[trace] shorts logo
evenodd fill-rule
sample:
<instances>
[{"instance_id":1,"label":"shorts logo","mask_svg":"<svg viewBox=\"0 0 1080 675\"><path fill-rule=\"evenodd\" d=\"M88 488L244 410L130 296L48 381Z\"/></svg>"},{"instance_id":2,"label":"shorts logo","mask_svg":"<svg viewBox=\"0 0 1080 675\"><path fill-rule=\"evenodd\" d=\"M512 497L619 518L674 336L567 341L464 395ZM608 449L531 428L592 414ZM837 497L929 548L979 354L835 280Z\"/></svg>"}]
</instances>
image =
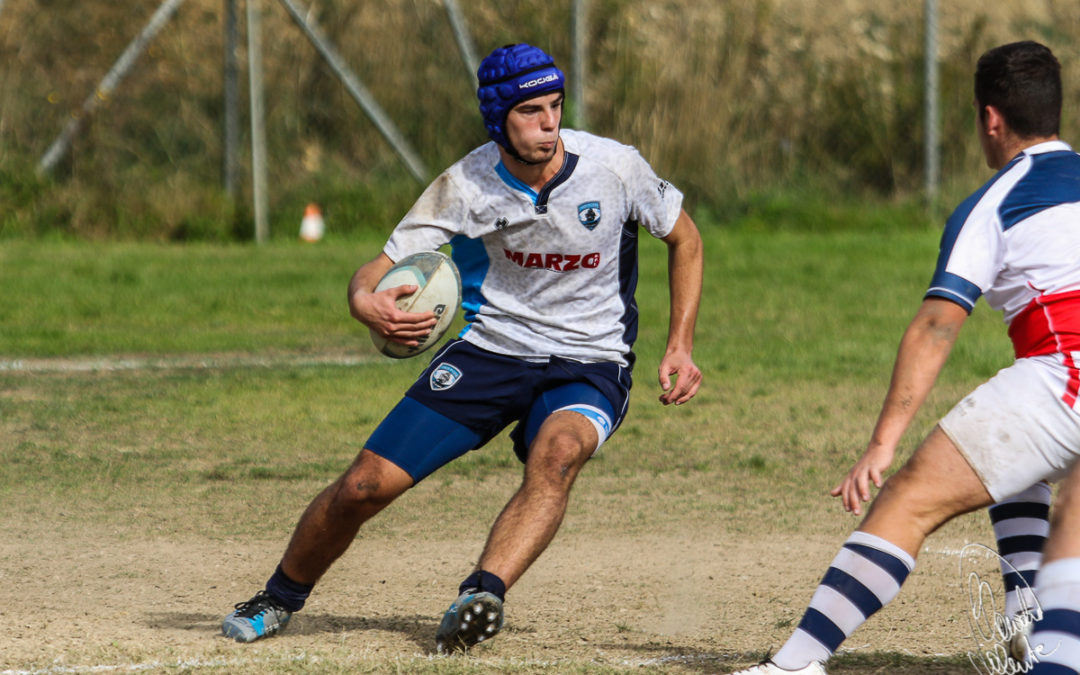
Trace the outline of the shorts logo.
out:
<instances>
[{"instance_id":1,"label":"shorts logo","mask_svg":"<svg viewBox=\"0 0 1080 675\"><path fill-rule=\"evenodd\" d=\"M462 372L456 367L448 363L442 363L431 374L429 380L430 388L434 391L442 391L450 388L462 377Z\"/></svg>"},{"instance_id":2,"label":"shorts logo","mask_svg":"<svg viewBox=\"0 0 1080 675\"><path fill-rule=\"evenodd\" d=\"M578 218L582 225L591 231L599 224L601 217L601 210L599 201L592 201L578 205Z\"/></svg>"}]
</instances>

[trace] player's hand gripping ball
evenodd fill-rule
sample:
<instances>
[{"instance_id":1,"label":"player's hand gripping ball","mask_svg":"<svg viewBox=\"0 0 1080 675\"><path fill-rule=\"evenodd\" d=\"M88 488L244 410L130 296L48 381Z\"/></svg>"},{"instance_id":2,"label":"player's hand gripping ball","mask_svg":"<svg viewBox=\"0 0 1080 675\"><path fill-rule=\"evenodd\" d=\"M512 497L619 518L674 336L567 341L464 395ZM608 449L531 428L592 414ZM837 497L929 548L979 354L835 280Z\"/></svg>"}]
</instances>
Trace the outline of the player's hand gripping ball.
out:
<instances>
[{"instance_id":1,"label":"player's hand gripping ball","mask_svg":"<svg viewBox=\"0 0 1080 675\"><path fill-rule=\"evenodd\" d=\"M449 328L461 303L461 283L460 274L454 262L446 255L440 252L420 252L406 257L391 267L374 288L376 292L404 285L416 285L419 289L411 294L399 297L395 302L399 310L410 312L433 312L437 318L437 323L428 335L420 338L418 345L410 346L390 341L371 330L371 337L378 350L391 358L407 358L422 353L436 344Z\"/></svg>"}]
</instances>

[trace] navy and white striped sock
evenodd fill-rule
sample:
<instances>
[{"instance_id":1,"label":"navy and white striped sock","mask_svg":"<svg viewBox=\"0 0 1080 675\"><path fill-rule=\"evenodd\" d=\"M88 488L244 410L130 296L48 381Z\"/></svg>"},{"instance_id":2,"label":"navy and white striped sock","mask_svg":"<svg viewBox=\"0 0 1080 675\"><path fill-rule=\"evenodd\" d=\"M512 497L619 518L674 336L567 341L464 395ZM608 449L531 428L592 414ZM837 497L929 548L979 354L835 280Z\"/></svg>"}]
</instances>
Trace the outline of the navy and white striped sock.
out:
<instances>
[{"instance_id":1,"label":"navy and white striped sock","mask_svg":"<svg viewBox=\"0 0 1080 675\"><path fill-rule=\"evenodd\" d=\"M797 629L771 660L782 669L795 670L805 667L814 661L824 663L848 636L871 615L894 598L915 564L914 559L906 552L883 538L856 530L847 540L835 558L810 602L809 606Z\"/></svg>"},{"instance_id":2,"label":"navy and white striped sock","mask_svg":"<svg viewBox=\"0 0 1080 675\"><path fill-rule=\"evenodd\" d=\"M1025 608L1031 609L1035 607L1032 591L1036 584L1037 573L1042 561L1042 549L1049 532L1049 508L1052 496L1050 485L1041 481L1015 496L991 506L988 510L993 527L999 554L1003 560L1001 564L1005 590L1005 616L1012 617Z\"/></svg>"},{"instance_id":3,"label":"navy and white striped sock","mask_svg":"<svg viewBox=\"0 0 1080 675\"><path fill-rule=\"evenodd\" d=\"M1080 671L1080 558L1066 558L1047 563L1040 571L1036 591L1043 613L1043 618L1035 622L1029 641L1035 660L1034 666L1029 672L1033 675L1077 675Z\"/></svg>"}]
</instances>

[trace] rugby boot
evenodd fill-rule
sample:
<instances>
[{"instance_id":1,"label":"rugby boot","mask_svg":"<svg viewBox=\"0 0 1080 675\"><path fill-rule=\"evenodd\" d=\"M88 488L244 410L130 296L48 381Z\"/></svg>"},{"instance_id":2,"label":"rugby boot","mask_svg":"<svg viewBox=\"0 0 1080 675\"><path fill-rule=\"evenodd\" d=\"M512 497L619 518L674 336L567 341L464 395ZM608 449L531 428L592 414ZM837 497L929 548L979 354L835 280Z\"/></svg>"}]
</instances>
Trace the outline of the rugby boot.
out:
<instances>
[{"instance_id":1,"label":"rugby boot","mask_svg":"<svg viewBox=\"0 0 1080 675\"><path fill-rule=\"evenodd\" d=\"M259 592L248 601L236 604L234 611L225 618L222 625L223 634L240 642L248 643L273 634L285 628L291 616L290 612L283 608L273 597L264 590Z\"/></svg>"},{"instance_id":2,"label":"rugby boot","mask_svg":"<svg viewBox=\"0 0 1080 675\"><path fill-rule=\"evenodd\" d=\"M1030 611L1025 610L1012 619L1013 632L1007 644L1010 658L1021 668L1017 672L1028 672L1033 666L1033 654L1029 640L1031 636L1034 618Z\"/></svg>"},{"instance_id":3,"label":"rugby boot","mask_svg":"<svg viewBox=\"0 0 1080 675\"><path fill-rule=\"evenodd\" d=\"M495 594L471 590L461 594L444 615L436 635L436 645L438 653L448 653L458 650L465 650L493 636L502 628L504 621L503 603Z\"/></svg>"}]
</instances>

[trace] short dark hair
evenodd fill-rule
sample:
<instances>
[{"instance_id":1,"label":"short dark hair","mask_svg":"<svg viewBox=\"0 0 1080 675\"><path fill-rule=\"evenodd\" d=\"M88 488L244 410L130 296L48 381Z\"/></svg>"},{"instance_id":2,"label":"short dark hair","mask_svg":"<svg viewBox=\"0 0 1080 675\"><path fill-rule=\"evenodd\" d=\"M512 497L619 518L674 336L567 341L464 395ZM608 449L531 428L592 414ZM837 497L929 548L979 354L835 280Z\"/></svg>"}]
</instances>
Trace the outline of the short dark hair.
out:
<instances>
[{"instance_id":1,"label":"short dark hair","mask_svg":"<svg viewBox=\"0 0 1080 675\"><path fill-rule=\"evenodd\" d=\"M1022 138L1057 136L1059 131L1062 102L1062 88L1059 62L1048 47L1033 41L1022 41L1003 45L987 51L978 60L975 75L975 97L981 120L987 105L998 108L1011 130Z\"/></svg>"}]
</instances>

